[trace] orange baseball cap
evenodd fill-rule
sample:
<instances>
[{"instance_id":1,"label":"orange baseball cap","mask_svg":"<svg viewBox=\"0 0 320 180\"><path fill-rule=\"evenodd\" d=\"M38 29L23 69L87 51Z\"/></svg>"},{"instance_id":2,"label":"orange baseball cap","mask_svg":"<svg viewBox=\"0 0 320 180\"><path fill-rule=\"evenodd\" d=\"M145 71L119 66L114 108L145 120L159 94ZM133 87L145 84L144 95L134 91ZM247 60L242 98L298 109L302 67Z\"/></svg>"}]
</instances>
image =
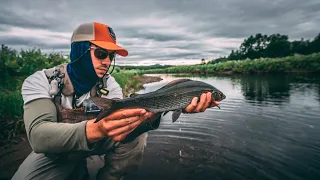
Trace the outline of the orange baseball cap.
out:
<instances>
[{"instance_id":1,"label":"orange baseball cap","mask_svg":"<svg viewBox=\"0 0 320 180\"><path fill-rule=\"evenodd\" d=\"M90 23L84 23L79 25L74 31L71 39L71 43L73 42L88 41L100 47L108 50L112 50L116 51L116 53L122 56L127 56L129 52L125 49L116 44L116 36L112 28L106 24L104 24L97 22L92 22Z\"/></svg>"}]
</instances>

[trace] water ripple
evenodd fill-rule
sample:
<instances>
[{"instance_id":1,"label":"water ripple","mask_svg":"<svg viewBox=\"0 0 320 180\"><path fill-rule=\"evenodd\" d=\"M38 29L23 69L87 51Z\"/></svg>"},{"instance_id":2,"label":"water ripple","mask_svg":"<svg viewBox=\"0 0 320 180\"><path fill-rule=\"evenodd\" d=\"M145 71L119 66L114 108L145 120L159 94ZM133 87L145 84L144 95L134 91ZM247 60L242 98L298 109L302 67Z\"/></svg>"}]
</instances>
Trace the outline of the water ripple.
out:
<instances>
[{"instance_id":1,"label":"water ripple","mask_svg":"<svg viewBox=\"0 0 320 180\"><path fill-rule=\"evenodd\" d=\"M140 175L134 177L139 180L143 176L148 178L155 177L162 179L170 178L175 179L257 179L274 180L283 179L310 180L320 178L320 100L319 81L312 77L303 77L304 84L296 81L301 81L301 77L287 76L274 76L234 77L192 77L192 79L201 80L215 85L227 94L227 99L221 102L221 109L211 108L204 113L194 114L182 114L176 122L172 123L170 112L163 118L159 128L155 131L150 131L146 151L145 165ZM157 171L164 168L165 170Z\"/></svg>"}]
</instances>

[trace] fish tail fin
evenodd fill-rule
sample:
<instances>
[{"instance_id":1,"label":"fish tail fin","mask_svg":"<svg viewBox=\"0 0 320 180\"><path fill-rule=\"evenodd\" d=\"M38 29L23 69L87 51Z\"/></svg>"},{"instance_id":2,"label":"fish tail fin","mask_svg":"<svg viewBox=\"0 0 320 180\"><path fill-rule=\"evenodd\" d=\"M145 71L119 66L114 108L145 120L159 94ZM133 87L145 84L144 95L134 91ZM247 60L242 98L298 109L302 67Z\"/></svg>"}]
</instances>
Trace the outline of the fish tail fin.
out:
<instances>
[{"instance_id":1,"label":"fish tail fin","mask_svg":"<svg viewBox=\"0 0 320 180\"><path fill-rule=\"evenodd\" d=\"M163 117L164 116L170 111L166 111L163 113Z\"/></svg>"}]
</instances>

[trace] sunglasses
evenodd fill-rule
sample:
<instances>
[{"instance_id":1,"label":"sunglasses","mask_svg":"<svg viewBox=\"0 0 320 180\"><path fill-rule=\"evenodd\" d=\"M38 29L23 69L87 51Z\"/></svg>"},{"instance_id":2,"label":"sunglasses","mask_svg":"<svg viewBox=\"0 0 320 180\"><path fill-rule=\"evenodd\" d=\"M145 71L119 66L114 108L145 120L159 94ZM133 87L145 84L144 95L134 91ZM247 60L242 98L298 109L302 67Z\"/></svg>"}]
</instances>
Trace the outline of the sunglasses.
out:
<instances>
[{"instance_id":1,"label":"sunglasses","mask_svg":"<svg viewBox=\"0 0 320 180\"><path fill-rule=\"evenodd\" d=\"M90 49L94 49L94 53L95 57L102 60L107 58L108 56L110 57L110 61L113 61L115 57L116 53L115 51L111 52L108 51L99 47L90 47Z\"/></svg>"}]
</instances>

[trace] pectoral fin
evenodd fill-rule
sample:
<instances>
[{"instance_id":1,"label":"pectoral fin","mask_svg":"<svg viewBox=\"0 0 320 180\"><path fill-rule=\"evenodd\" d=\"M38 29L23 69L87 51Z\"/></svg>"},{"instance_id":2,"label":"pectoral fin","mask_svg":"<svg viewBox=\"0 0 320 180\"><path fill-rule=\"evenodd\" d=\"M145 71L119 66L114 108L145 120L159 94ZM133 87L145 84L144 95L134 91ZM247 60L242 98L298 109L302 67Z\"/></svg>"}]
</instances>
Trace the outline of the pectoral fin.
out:
<instances>
[{"instance_id":1,"label":"pectoral fin","mask_svg":"<svg viewBox=\"0 0 320 180\"><path fill-rule=\"evenodd\" d=\"M175 122L180 116L182 112L182 109L177 109L179 110L175 110L172 114L172 121Z\"/></svg>"},{"instance_id":2,"label":"pectoral fin","mask_svg":"<svg viewBox=\"0 0 320 180\"><path fill-rule=\"evenodd\" d=\"M166 111L163 113L163 117L164 116L170 111Z\"/></svg>"},{"instance_id":3,"label":"pectoral fin","mask_svg":"<svg viewBox=\"0 0 320 180\"><path fill-rule=\"evenodd\" d=\"M99 116L97 116L95 121L93 122L96 123L107 116L111 114L112 110L111 109L107 109L105 110L104 110L97 115Z\"/></svg>"}]
</instances>

